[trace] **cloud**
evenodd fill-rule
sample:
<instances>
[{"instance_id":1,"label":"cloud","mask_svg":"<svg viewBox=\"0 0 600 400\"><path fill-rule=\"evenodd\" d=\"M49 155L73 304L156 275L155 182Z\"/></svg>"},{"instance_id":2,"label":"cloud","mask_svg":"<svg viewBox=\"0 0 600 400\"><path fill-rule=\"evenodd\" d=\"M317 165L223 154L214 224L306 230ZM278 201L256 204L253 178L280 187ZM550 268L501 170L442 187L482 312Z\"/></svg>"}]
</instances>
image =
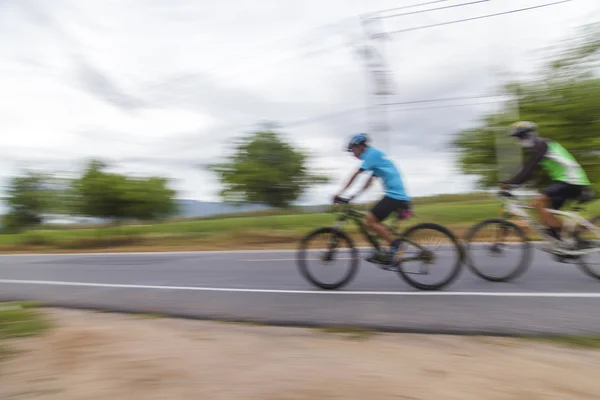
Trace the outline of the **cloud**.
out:
<instances>
[{"instance_id":1,"label":"cloud","mask_svg":"<svg viewBox=\"0 0 600 400\"><path fill-rule=\"evenodd\" d=\"M145 102L126 93L106 74L90 64L83 55L72 55L72 62L75 70L74 77L84 90L106 102L126 111L135 111L147 105Z\"/></svg>"},{"instance_id":2,"label":"cloud","mask_svg":"<svg viewBox=\"0 0 600 400\"><path fill-rule=\"evenodd\" d=\"M133 0L128 2L15 0L0 2L0 87L0 163L4 174L14 173L25 161L51 169L79 168L82 160L94 156L114 161L122 171L171 176L182 197L215 200L220 187L214 176L196 166L219 160L227 153L234 138L268 120L280 123L286 139L312 154L310 167L330 172L334 182L310 190L302 201L323 203L343 182L358 163L341 150L353 132L371 130L367 91L369 87L364 62L355 51L362 41L357 12L398 6L396 1L386 0L367 5L342 0L283 3L272 0L249 2L226 0L211 4L188 0L172 3L156 0ZM597 8L597 0L580 0L576 5L563 5L533 12L407 33L393 37L384 47L399 92L388 101L399 102L489 94L502 80L502 70L515 78L530 71L540 56L533 51L564 37ZM386 108L390 130L386 135L373 132L376 142L398 162L411 194L418 195L472 189L472 178L459 175L446 145L456 131L473 125L480 116L498 107L481 99L396 105ZM509 0L383 21L385 29L394 30L534 5L534 0ZM550 34L541 28L552 26Z\"/></svg>"}]
</instances>

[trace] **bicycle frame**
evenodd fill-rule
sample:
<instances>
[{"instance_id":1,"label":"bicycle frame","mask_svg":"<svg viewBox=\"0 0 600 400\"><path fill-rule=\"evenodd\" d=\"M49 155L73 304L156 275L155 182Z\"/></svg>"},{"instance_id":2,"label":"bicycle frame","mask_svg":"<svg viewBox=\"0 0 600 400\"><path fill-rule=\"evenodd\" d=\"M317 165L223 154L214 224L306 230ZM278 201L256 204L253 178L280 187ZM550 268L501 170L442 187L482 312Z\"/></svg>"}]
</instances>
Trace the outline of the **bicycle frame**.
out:
<instances>
[{"instance_id":1,"label":"bicycle frame","mask_svg":"<svg viewBox=\"0 0 600 400\"><path fill-rule=\"evenodd\" d=\"M376 235L370 233L366 225L363 220L365 214L359 211L355 210L351 208L347 208L337 219L333 226L335 229L342 230L343 227L346 221L349 219L355 223L359 227L360 231L367 239L372 246L378 251L380 250L379 242Z\"/></svg>"},{"instance_id":2,"label":"bicycle frame","mask_svg":"<svg viewBox=\"0 0 600 400\"><path fill-rule=\"evenodd\" d=\"M361 233L365 236L372 247L379 251L382 249L379 243L378 236L370 232L363 220L366 214L360 211L348 207L337 219L333 225L334 229L341 230L347 220L351 220L358 226ZM416 247L422 251L427 251L421 245L403 237L397 231L397 225L401 222L395 217L392 224L385 224L391 231L393 235L399 237L404 241ZM407 259L403 259L403 261L407 261L420 258L418 257Z\"/></svg>"},{"instance_id":3,"label":"bicycle frame","mask_svg":"<svg viewBox=\"0 0 600 400\"><path fill-rule=\"evenodd\" d=\"M528 226L532 227L535 231L556 244L561 242L545 233L545 227L530 216L527 211L535 208L508 196L503 196L501 195L504 205L505 214L516 216L525 221ZM566 217L568 222L567 227L568 231L571 236L573 235L577 226L579 225L583 226L592 232L599 241L600 239L600 229L575 212L564 211L546 208L546 210L554 215ZM600 251L600 247L596 249L592 249L586 252Z\"/></svg>"}]
</instances>

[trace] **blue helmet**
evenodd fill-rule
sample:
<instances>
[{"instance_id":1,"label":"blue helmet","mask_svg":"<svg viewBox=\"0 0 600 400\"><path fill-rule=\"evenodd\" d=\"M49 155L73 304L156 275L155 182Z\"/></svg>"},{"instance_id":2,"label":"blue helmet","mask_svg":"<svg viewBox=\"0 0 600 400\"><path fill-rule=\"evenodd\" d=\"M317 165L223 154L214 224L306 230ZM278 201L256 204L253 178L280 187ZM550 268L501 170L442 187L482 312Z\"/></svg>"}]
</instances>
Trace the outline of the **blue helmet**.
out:
<instances>
[{"instance_id":1,"label":"blue helmet","mask_svg":"<svg viewBox=\"0 0 600 400\"><path fill-rule=\"evenodd\" d=\"M364 133L358 133L353 136L350 141L347 148L347 151L351 152L354 145L365 144L368 142L368 138L366 134Z\"/></svg>"}]
</instances>

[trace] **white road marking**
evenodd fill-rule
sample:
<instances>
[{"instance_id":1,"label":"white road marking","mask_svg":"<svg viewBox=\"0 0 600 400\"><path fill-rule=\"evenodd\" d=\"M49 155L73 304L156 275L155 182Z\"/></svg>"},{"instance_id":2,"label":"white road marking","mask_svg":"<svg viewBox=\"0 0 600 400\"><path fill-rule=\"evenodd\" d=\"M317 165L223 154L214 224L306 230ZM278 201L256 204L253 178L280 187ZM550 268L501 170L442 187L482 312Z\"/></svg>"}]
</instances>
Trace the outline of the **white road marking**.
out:
<instances>
[{"instance_id":1,"label":"white road marking","mask_svg":"<svg viewBox=\"0 0 600 400\"><path fill-rule=\"evenodd\" d=\"M371 295L394 296L415 296L436 297L440 296L449 297L511 297L556 298L600 298L600 292L596 293L540 292L444 292L440 291L390 292L366 291L342 291L308 290L267 289L253 288L232 288L210 287L180 286L170 286L123 284L97 283L81 282L55 281L25 280L16 280L0 279L0 283L11 284L63 286L88 287L113 288L136 289L163 290L197 291L214 292L251 293L292 294L327 295Z\"/></svg>"},{"instance_id":2,"label":"white road marking","mask_svg":"<svg viewBox=\"0 0 600 400\"><path fill-rule=\"evenodd\" d=\"M90 252L77 253L24 253L12 254L8 253L0 254L0 258L4 257L8 258L13 257L69 257L76 256L80 257L85 256L143 256L180 255L193 255L216 254L269 254L296 253L299 249L266 249L264 250L214 250L182 251L130 252L98 252L94 253ZM483 242L471 244L471 246L478 246L488 244ZM357 247L356 250L366 250L371 249L371 247ZM531 242L535 245L545 244L547 242ZM317 251L326 249L312 249L308 251ZM510 245L518 245L518 243L511 243Z\"/></svg>"},{"instance_id":3,"label":"white road marking","mask_svg":"<svg viewBox=\"0 0 600 400\"><path fill-rule=\"evenodd\" d=\"M158 256L165 255L192 255L215 254L227 254L231 253L236 254L269 253L285 253L296 252L296 249L283 249L279 250L275 249L269 250L241 250L219 251L179 251L163 252L159 251L153 252L115 252L85 253L87 252L79 253L32 253L10 254L0 254L0 257L46 257L93 256L127 256L154 255Z\"/></svg>"},{"instance_id":4,"label":"white road marking","mask_svg":"<svg viewBox=\"0 0 600 400\"><path fill-rule=\"evenodd\" d=\"M298 259L294 258L274 258L270 259L268 258L265 258L261 259L241 259L236 261L243 262L272 262L291 261L295 261ZM323 261L319 258L307 258L306 261ZM354 260L354 258L336 258L335 261L342 260Z\"/></svg>"}]
</instances>

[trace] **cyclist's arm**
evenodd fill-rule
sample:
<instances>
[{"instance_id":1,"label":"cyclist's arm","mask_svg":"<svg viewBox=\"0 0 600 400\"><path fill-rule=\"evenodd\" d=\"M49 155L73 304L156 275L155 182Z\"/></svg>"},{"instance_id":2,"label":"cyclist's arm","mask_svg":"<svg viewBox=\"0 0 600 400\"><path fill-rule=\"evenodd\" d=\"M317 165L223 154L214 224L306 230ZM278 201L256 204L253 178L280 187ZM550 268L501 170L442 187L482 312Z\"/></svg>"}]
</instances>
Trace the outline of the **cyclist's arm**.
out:
<instances>
[{"instance_id":1,"label":"cyclist's arm","mask_svg":"<svg viewBox=\"0 0 600 400\"><path fill-rule=\"evenodd\" d=\"M352 197L356 197L358 196L368 189L372 183L375 177L374 175L371 175L366 182L362 189L361 189Z\"/></svg>"},{"instance_id":2,"label":"cyclist's arm","mask_svg":"<svg viewBox=\"0 0 600 400\"><path fill-rule=\"evenodd\" d=\"M363 169L361 168L355 172L349 180L345 187L335 196L338 197L350 187L358 175L359 175L366 170Z\"/></svg>"},{"instance_id":3,"label":"cyclist's arm","mask_svg":"<svg viewBox=\"0 0 600 400\"><path fill-rule=\"evenodd\" d=\"M548 150L548 146L545 140L539 139L535 141L534 147L531 154L529 158L524 165L520 172L510 179L502 183L512 185L520 185L529 180L539 165Z\"/></svg>"}]
</instances>

